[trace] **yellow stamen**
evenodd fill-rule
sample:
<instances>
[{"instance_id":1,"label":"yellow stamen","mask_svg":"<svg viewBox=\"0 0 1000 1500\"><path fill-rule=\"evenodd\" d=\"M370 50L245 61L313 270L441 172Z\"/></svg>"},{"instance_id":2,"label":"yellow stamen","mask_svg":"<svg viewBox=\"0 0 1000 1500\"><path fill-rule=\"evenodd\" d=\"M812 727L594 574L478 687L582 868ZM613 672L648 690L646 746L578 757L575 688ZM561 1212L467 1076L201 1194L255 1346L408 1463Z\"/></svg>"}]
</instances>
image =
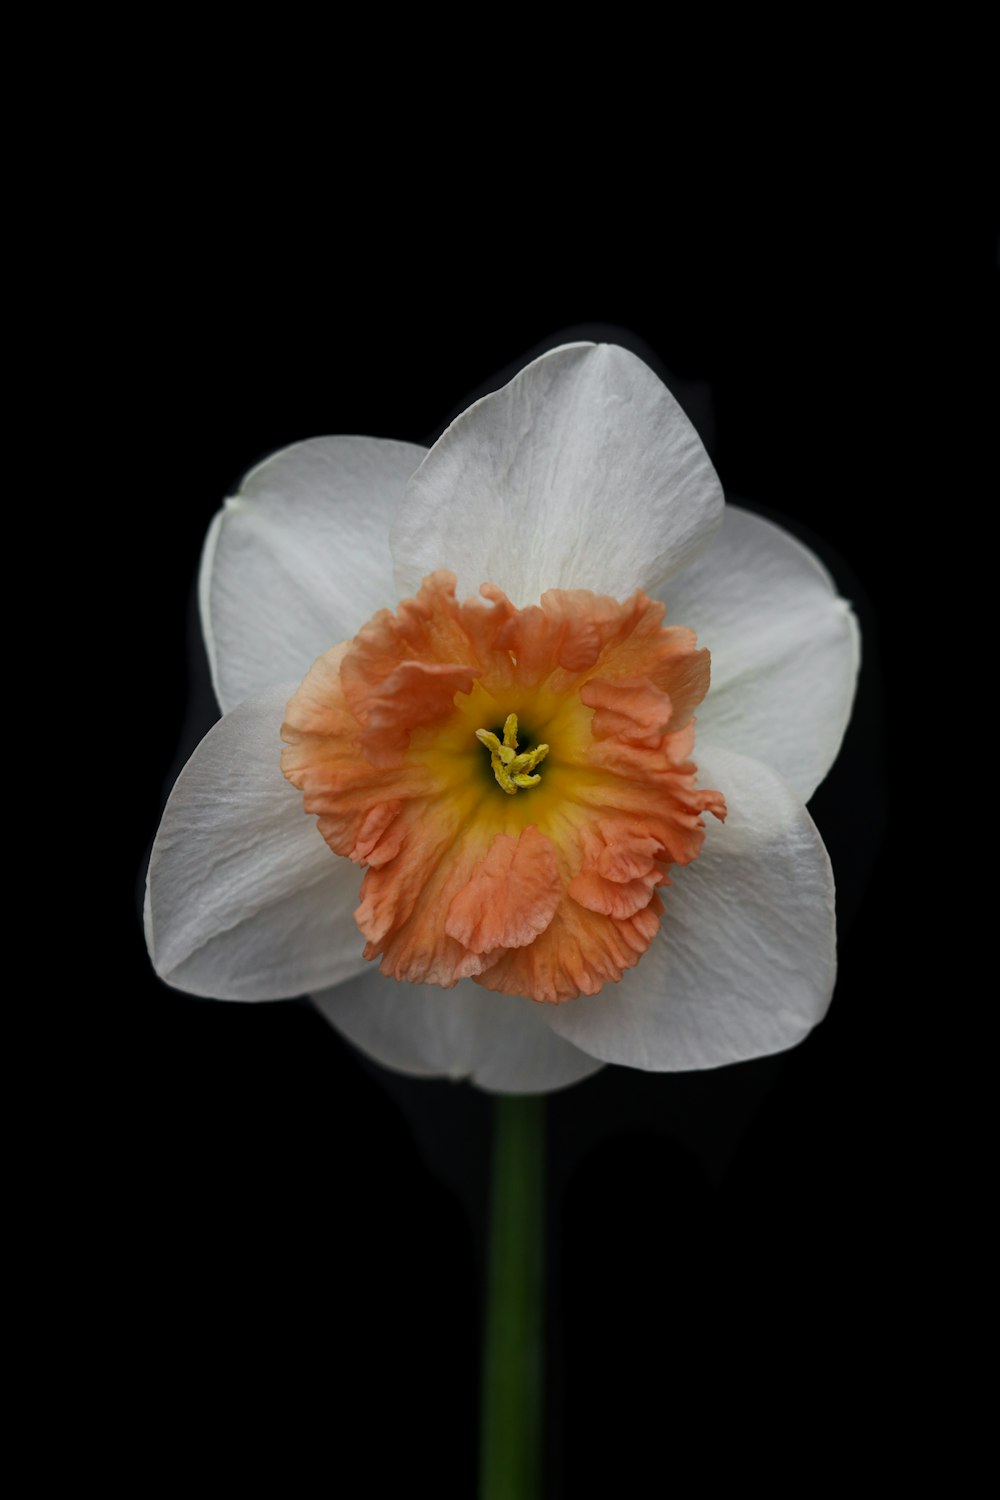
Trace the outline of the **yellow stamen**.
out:
<instances>
[{"instance_id":1,"label":"yellow stamen","mask_svg":"<svg viewBox=\"0 0 1000 1500\"><path fill-rule=\"evenodd\" d=\"M498 784L507 793L513 795L520 789L525 789L540 782L540 776L531 774L549 752L549 746L545 744L538 745L532 750L518 754L518 723L516 714L512 713L505 719L502 744L494 732L483 729L476 730L476 738L491 751L491 766Z\"/></svg>"}]
</instances>

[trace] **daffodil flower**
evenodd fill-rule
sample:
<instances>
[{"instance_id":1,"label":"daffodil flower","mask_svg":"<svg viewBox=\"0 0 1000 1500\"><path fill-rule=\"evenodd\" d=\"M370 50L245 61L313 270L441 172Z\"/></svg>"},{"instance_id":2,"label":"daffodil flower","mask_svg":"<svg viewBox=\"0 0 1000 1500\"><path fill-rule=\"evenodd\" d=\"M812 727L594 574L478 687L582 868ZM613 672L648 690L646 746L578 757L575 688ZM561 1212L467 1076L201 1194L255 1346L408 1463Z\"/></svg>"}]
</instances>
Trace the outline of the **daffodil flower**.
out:
<instances>
[{"instance_id":1,"label":"daffodil flower","mask_svg":"<svg viewBox=\"0 0 1000 1500\"><path fill-rule=\"evenodd\" d=\"M827 1010L835 978L834 882L824 846L804 805L835 759L849 717L860 654L855 620L814 555L777 526L724 502L719 482L693 428L662 382L634 355L616 346L573 344L549 352L459 416L429 451L407 443L347 436L307 440L255 467L213 521L204 550L199 599L213 680L223 712L174 785L150 859L146 908L147 943L158 973L179 990L245 1001L309 995L333 1024L367 1054L405 1073L469 1078L489 1091L527 1093L562 1087L611 1062L648 1070L703 1069L796 1044Z\"/></svg>"}]
</instances>

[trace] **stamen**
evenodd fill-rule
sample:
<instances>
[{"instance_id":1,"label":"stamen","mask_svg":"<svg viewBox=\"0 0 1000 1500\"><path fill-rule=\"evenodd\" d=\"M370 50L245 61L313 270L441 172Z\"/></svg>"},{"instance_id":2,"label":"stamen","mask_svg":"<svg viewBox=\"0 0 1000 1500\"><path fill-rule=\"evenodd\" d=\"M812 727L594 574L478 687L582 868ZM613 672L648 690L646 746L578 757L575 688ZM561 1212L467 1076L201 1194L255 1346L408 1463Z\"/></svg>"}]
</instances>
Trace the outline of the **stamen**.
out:
<instances>
[{"instance_id":1,"label":"stamen","mask_svg":"<svg viewBox=\"0 0 1000 1500\"><path fill-rule=\"evenodd\" d=\"M476 738L491 751L491 768L500 787L510 795L539 783L541 776L531 774L549 752L549 745L542 744L529 751L518 754L518 723L516 714L512 713L505 719L502 744L495 733L484 729L476 730Z\"/></svg>"}]
</instances>

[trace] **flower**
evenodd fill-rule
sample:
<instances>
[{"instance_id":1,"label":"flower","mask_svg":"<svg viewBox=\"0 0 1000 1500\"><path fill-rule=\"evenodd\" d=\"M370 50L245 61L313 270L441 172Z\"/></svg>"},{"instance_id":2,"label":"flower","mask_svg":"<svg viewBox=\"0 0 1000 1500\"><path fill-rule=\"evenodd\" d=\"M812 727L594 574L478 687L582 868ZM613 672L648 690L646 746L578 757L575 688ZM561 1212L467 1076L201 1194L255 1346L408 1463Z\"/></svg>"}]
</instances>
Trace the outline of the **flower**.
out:
<instances>
[{"instance_id":1,"label":"flower","mask_svg":"<svg viewBox=\"0 0 1000 1500\"><path fill-rule=\"evenodd\" d=\"M456 419L433 448L355 437L309 440L259 464L212 523L203 555L199 602L222 717L185 766L165 809L147 875L146 937L156 970L171 985L204 996L250 1000L309 995L337 1028L378 1061L410 1073L464 1077L496 1091L532 1092L575 1082L609 1061L657 1071L712 1066L793 1046L826 1012L835 976L834 886L828 858L804 804L833 762L850 714L859 656L855 620L815 557L775 525L724 503L718 481L692 426L654 373L617 346L578 344L552 350ZM369 866L359 906L359 862Z\"/></svg>"}]
</instances>

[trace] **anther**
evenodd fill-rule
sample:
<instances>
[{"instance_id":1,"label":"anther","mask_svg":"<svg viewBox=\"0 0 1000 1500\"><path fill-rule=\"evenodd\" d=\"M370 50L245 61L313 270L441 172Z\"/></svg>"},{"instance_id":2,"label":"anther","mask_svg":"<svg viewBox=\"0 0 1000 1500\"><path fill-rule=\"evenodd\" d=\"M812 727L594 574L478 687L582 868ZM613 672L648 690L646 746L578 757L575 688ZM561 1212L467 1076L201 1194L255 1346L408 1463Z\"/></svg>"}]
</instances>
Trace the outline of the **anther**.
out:
<instances>
[{"instance_id":1,"label":"anther","mask_svg":"<svg viewBox=\"0 0 1000 1500\"><path fill-rule=\"evenodd\" d=\"M506 793L513 795L520 789L525 789L540 783L540 775L531 774L549 752L549 745L542 744L529 751L518 754L518 723L516 713L506 717L503 729L503 742L491 731L480 729L476 731L476 737L491 753L491 766L498 783Z\"/></svg>"}]
</instances>

